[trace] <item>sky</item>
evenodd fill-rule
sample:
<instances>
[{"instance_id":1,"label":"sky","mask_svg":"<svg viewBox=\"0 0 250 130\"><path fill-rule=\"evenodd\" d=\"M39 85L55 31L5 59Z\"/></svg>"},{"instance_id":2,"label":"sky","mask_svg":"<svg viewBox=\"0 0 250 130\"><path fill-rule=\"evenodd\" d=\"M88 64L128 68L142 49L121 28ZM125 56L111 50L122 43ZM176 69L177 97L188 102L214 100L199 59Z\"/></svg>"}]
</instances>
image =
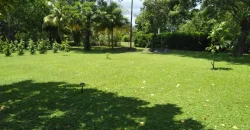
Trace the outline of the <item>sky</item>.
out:
<instances>
[{"instance_id":1,"label":"sky","mask_svg":"<svg viewBox=\"0 0 250 130\"><path fill-rule=\"evenodd\" d=\"M122 0L124 1L118 3L121 5L121 6L123 10L123 15L127 17L128 17L128 18L130 22L131 16L131 0ZM143 0L133 0L133 4L134 2L133 7L133 25L135 25L135 21L136 15L138 15L140 13L140 9L143 5Z\"/></svg>"}]
</instances>

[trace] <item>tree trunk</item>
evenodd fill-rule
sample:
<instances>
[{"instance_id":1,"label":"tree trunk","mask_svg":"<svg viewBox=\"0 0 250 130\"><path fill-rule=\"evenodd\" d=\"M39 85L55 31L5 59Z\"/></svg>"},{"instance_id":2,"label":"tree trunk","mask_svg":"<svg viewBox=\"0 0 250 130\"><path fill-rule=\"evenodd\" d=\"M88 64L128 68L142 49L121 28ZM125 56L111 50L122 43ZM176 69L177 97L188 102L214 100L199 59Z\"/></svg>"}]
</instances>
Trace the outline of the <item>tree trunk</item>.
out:
<instances>
[{"instance_id":1,"label":"tree trunk","mask_svg":"<svg viewBox=\"0 0 250 130\"><path fill-rule=\"evenodd\" d=\"M114 31L112 27L111 30L111 38L112 50L114 48L113 35Z\"/></svg>"},{"instance_id":2,"label":"tree trunk","mask_svg":"<svg viewBox=\"0 0 250 130\"><path fill-rule=\"evenodd\" d=\"M88 15L87 17L87 21L86 28L87 26L85 39L84 46L84 50L90 50L91 49L90 46L90 30L91 24L90 26L91 22L90 24L91 16L92 15Z\"/></svg>"},{"instance_id":3,"label":"tree trunk","mask_svg":"<svg viewBox=\"0 0 250 130\"><path fill-rule=\"evenodd\" d=\"M250 29L250 20L246 19L245 19L241 22L240 26L241 24L241 35L238 40L238 42L234 49L233 55L236 56L242 56L244 52L245 48L245 46L247 39Z\"/></svg>"}]
</instances>

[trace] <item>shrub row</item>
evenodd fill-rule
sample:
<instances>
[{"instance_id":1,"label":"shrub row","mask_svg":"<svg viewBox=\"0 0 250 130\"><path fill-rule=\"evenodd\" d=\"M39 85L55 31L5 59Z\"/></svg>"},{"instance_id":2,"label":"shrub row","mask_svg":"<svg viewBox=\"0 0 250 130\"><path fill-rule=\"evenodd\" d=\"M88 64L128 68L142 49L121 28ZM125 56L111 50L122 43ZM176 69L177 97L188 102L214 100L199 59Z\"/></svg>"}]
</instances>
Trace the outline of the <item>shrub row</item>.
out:
<instances>
[{"instance_id":1,"label":"shrub row","mask_svg":"<svg viewBox=\"0 0 250 130\"><path fill-rule=\"evenodd\" d=\"M22 40L19 41L21 42L16 41L12 42L4 41L0 39L0 53L4 53L6 57L7 56L11 56L11 53L17 52L18 55L23 55L25 51L24 51L25 49L29 51L31 55L33 55L37 52L35 51L39 51L40 54L44 54L48 51L46 50L53 50L54 53L57 53L59 49L64 51L68 52L70 47L67 41L66 41L61 44L56 43L56 42L51 45L49 42L49 41L41 39L40 41L36 42L34 42L31 38L27 43L28 47L25 47L25 42Z\"/></svg>"},{"instance_id":2,"label":"shrub row","mask_svg":"<svg viewBox=\"0 0 250 130\"><path fill-rule=\"evenodd\" d=\"M177 50L184 50L197 51L201 51L205 50L205 48L209 46L211 42L211 40L207 38L209 36L203 33L178 33L180 32L171 33L167 32L169 33L163 33L158 35L158 34L154 36L153 34L140 34L136 35L135 44L135 46L140 47L160 48L167 48Z\"/></svg>"}]
</instances>

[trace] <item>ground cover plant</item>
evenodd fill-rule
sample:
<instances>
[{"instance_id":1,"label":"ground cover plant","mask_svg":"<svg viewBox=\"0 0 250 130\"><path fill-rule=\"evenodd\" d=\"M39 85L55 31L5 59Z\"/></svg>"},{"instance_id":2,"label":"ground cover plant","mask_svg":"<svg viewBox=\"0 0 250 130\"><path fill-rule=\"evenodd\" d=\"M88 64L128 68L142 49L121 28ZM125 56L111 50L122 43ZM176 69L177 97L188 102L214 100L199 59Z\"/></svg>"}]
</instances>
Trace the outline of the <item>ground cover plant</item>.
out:
<instances>
[{"instance_id":1,"label":"ground cover plant","mask_svg":"<svg viewBox=\"0 0 250 130\"><path fill-rule=\"evenodd\" d=\"M218 129L222 130L235 129L249 129L250 111L249 81L250 63L250 55L245 55L242 57L231 57L226 54L219 54L216 63L216 70L211 70L210 60L213 59L209 52L172 51L166 54L162 54L142 53L142 51L117 49L113 50L101 47L93 47L91 52L82 52L82 48L72 48L70 52L53 53L53 51L48 51L46 55L28 55L7 57L0 53L0 129L70 129L125 130L123 129L132 130L136 129L140 130L165 129L180 130L189 129L193 130L210 129ZM85 83L83 94L81 93L81 82Z\"/></svg>"}]
</instances>

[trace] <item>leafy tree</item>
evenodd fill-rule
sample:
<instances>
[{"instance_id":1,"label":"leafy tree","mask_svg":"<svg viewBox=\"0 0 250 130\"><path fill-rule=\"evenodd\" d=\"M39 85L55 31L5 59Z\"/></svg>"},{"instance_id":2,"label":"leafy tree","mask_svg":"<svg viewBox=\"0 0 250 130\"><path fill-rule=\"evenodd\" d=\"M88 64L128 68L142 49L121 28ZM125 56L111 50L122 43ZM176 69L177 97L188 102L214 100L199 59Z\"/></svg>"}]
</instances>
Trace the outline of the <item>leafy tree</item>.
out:
<instances>
[{"instance_id":1,"label":"leafy tree","mask_svg":"<svg viewBox=\"0 0 250 130\"><path fill-rule=\"evenodd\" d=\"M99 15L95 17L95 21L102 21L102 22L97 24L96 27L96 29L101 31L102 30L108 29L110 31L111 35L111 41L112 49L114 46L114 28L126 28L126 27L129 23L127 18L126 18L122 15L122 11L120 7L117 3L113 2L110 2L110 3L108 6L107 3L102 3L99 8L100 8Z\"/></svg>"},{"instance_id":2,"label":"leafy tree","mask_svg":"<svg viewBox=\"0 0 250 130\"><path fill-rule=\"evenodd\" d=\"M3 37L8 38L9 41L13 41L16 39L22 39L27 40L30 38L38 39L42 36L41 27L42 23L41 21L44 16L44 15L48 13L48 9L46 5L45 4L44 0L35 0L37 1L32 0L28 0L22 1L18 0L9 0L7 1L3 1L3 5L1 9L5 9L5 13L3 10L3 15L0 15L0 27L1 31L0 35L5 36ZM7 4L4 3L8 2L7 3Z\"/></svg>"},{"instance_id":3,"label":"leafy tree","mask_svg":"<svg viewBox=\"0 0 250 130\"><path fill-rule=\"evenodd\" d=\"M153 0L155 1L149 0L145 0L143 4L142 12L136 19L137 27L138 31L142 31L147 33L152 32L156 33L157 29L161 29L163 31L167 31L168 29L172 30L176 28L180 24L184 22L185 22L185 20L189 19L192 14L191 10L199 3L197 2L201 2L201 0Z\"/></svg>"},{"instance_id":4,"label":"leafy tree","mask_svg":"<svg viewBox=\"0 0 250 130\"><path fill-rule=\"evenodd\" d=\"M203 4L202 5L203 10L205 10L207 15L211 15L217 19L220 19L220 17L227 13L228 13L232 16L232 20L235 21L240 28L240 35L235 45L234 44L234 49L233 54L237 56L239 56L243 54L246 46L246 43L247 37L250 31L250 1L248 0L204 0Z\"/></svg>"}]
</instances>

